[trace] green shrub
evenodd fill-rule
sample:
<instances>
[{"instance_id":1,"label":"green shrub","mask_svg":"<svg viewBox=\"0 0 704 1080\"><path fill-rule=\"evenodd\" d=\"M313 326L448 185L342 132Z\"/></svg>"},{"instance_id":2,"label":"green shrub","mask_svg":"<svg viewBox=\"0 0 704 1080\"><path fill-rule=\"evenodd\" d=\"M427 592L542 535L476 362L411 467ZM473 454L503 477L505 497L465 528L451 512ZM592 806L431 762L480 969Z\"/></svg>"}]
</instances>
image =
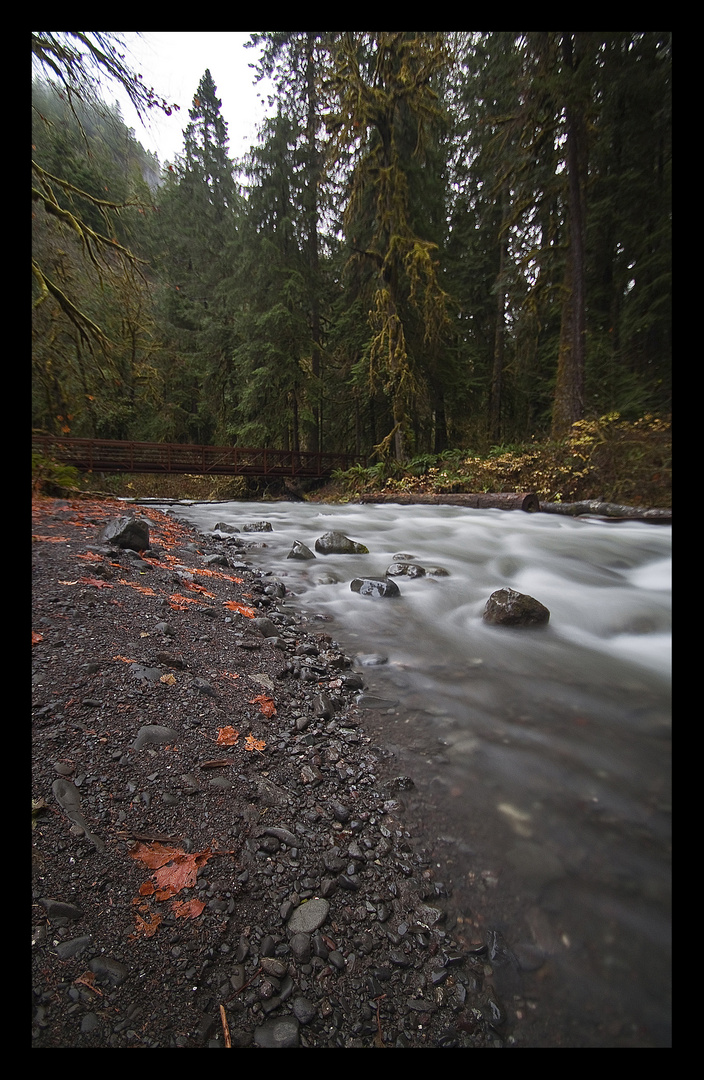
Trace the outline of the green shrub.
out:
<instances>
[{"instance_id":1,"label":"green shrub","mask_svg":"<svg viewBox=\"0 0 704 1080\"><path fill-rule=\"evenodd\" d=\"M38 453L32 452L32 489L35 493L52 494L67 488L78 488L80 480L80 473L76 468L54 460Z\"/></svg>"}]
</instances>

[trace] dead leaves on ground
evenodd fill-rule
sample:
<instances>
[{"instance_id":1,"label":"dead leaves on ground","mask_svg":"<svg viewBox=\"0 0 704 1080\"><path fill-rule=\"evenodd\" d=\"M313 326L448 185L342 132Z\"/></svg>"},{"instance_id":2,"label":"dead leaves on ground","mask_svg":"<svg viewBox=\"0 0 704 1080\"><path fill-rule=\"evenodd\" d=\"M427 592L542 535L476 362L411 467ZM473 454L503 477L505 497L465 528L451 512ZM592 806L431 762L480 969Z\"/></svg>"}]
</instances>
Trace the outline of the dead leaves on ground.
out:
<instances>
[{"instance_id":1,"label":"dead leaves on ground","mask_svg":"<svg viewBox=\"0 0 704 1080\"><path fill-rule=\"evenodd\" d=\"M228 726L218 729L216 743L220 745L226 745L235 746L239 738L239 732L235 730L232 726Z\"/></svg>"},{"instance_id":2,"label":"dead leaves on ground","mask_svg":"<svg viewBox=\"0 0 704 1080\"><path fill-rule=\"evenodd\" d=\"M231 746L237 745L240 735L240 733L230 726L218 729L218 734L216 740L216 744ZM244 750L249 751L257 751L261 753L266 747L266 740L258 739L251 733L245 739L243 745Z\"/></svg>"},{"instance_id":3,"label":"dead leaves on ground","mask_svg":"<svg viewBox=\"0 0 704 1080\"><path fill-rule=\"evenodd\" d=\"M186 597L181 594L172 594L169 598L169 605L172 609L184 611L189 609L186 605L199 602L194 598Z\"/></svg>"},{"instance_id":4,"label":"dead leaves on ground","mask_svg":"<svg viewBox=\"0 0 704 1080\"><path fill-rule=\"evenodd\" d=\"M266 746L266 742L263 740L258 740L251 734L245 739L244 749L248 751L255 751L262 752Z\"/></svg>"},{"instance_id":5,"label":"dead leaves on ground","mask_svg":"<svg viewBox=\"0 0 704 1080\"><path fill-rule=\"evenodd\" d=\"M276 714L276 709L274 700L268 696L261 694L250 700L250 704L259 704L261 711L264 716L269 717Z\"/></svg>"},{"instance_id":6,"label":"dead leaves on ground","mask_svg":"<svg viewBox=\"0 0 704 1080\"><path fill-rule=\"evenodd\" d=\"M178 847L168 846L158 842L148 844L139 842L130 852L130 856L154 871L150 879L140 886L139 896L134 899L136 927L131 939L154 936L164 917L151 910L145 899L149 897L157 901L170 900L183 890L195 886L199 870L215 855L234 853L214 851L211 847L199 852L189 853ZM170 906L176 917L193 919L199 917L205 908L205 903L196 897L172 902Z\"/></svg>"},{"instance_id":7,"label":"dead leaves on ground","mask_svg":"<svg viewBox=\"0 0 704 1080\"><path fill-rule=\"evenodd\" d=\"M188 853L177 847L170 847L157 842L150 844L138 843L130 853L131 857L143 863L154 871L152 878L154 882L153 892L157 900L168 899L185 889L193 887L196 882L198 870L207 863L214 853L210 847L200 852Z\"/></svg>"},{"instance_id":8,"label":"dead leaves on ground","mask_svg":"<svg viewBox=\"0 0 704 1080\"><path fill-rule=\"evenodd\" d=\"M145 595L150 596L155 596L159 595L150 587L140 585L129 581L123 578L118 581L119 584L128 586Z\"/></svg>"},{"instance_id":9,"label":"dead leaves on ground","mask_svg":"<svg viewBox=\"0 0 704 1080\"><path fill-rule=\"evenodd\" d=\"M232 600L230 601L224 601L223 605L226 609L238 612L239 613L248 618L255 618L257 615L257 610L241 603L237 601Z\"/></svg>"}]
</instances>

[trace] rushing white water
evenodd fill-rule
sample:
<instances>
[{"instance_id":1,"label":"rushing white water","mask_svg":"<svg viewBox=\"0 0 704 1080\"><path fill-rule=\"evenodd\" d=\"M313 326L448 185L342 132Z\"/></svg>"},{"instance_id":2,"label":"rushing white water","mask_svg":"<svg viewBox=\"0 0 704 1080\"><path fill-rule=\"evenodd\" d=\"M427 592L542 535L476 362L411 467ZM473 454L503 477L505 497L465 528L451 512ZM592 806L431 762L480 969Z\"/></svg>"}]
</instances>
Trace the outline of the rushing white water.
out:
<instances>
[{"instance_id":1,"label":"rushing white water","mask_svg":"<svg viewBox=\"0 0 704 1080\"><path fill-rule=\"evenodd\" d=\"M525 969L518 995L513 984L502 987L508 1010L560 1013L575 1045L669 1045L671 538L670 526L442 506L234 503L176 506L173 511L207 533L220 521L238 527L263 518L272 524L271 534L242 534L249 563L286 583L289 603L312 619L318 618L349 655L381 653L388 659L384 666L363 668L371 691L386 699L386 707L368 715L386 739L412 753L421 780L437 798L438 855L451 856L455 868L455 903L471 919L496 927L517 955L548 957L535 975ZM549 626L539 629L508 629L485 624L481 616L490 593L506 586L530 595L550 609ZM373 600L350 590L353 577L381 578L399 552L427 570L425 577L395 577L401 597ZM314 550L315 539L334 529L368 546L368 555L330 555L303 562L288 558L294 539Z\"/></svg>"}]
</instances>

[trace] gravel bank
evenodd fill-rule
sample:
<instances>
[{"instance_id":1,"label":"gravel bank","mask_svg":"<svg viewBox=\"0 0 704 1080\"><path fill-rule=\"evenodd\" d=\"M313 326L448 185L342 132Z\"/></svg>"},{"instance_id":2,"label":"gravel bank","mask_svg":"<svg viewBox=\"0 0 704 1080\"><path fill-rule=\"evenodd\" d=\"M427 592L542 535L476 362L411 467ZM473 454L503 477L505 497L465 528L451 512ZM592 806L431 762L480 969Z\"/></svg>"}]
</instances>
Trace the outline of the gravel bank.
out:
<instances>
[{"instance_id":1,"label":"gravel bank","mask_svg":"<svg viewBox=\"0 0 704 1080\"><path fill-rule=\"evenodd\" d=\"M447 916L451 883L422 834L423 808L411 777L400 775L392 753L369 734L355 699L364 686L363 676L324 631L312 633L287 611L284 585L247 565L247 546L266 542L263 534L208 539L149 507L128 510L149 528L149 548L139 553L101 540L103 526L127 512L123 502L41 499L33 503L32 974L32 1040L35 1047L440 1048L498 1047L512 1042L491 976L498 943Z\"/></svg>"}]
</instances>

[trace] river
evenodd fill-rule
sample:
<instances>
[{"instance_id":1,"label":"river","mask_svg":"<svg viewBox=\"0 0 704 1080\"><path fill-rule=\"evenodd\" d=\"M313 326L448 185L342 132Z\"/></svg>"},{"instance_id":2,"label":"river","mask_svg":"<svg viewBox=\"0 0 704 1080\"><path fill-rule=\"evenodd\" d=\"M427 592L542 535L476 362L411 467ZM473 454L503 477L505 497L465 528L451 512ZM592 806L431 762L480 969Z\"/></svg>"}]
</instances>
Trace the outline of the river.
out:
<instances>
[{"instance_id":1,"label":"river","mask_svg":"<svg viewBox=\"0 0 704 1080\"><path fill-rule=\"evenodd\" d=\"M228 502L175 505L171 511L206 533L220 522L238 527L264 518L273 531L240 537L252 545L246 561L286 583L288 604L311 620L311 629L328 631L366 675L368 726L390 745L426 795L430 806L427 825L438 858L452 873L451 909L470 941L480 932L489 943L488 961L505 1009L504 1030L514 1032L517 1046L666 1047L670 1044L671 922L671 526L443 506ZM551 611L547 628L510 629L484 624L481 613L491 592L507 586L536 598ZM380 578L401 552L429 572L420 577L395 576L401 597L373 600L349 589L353 577ZM330 555L303 562L287 558L295 540L314 550L317 537L336 529L369 548L367 555Z\"/></svg>"}]
</instances>

